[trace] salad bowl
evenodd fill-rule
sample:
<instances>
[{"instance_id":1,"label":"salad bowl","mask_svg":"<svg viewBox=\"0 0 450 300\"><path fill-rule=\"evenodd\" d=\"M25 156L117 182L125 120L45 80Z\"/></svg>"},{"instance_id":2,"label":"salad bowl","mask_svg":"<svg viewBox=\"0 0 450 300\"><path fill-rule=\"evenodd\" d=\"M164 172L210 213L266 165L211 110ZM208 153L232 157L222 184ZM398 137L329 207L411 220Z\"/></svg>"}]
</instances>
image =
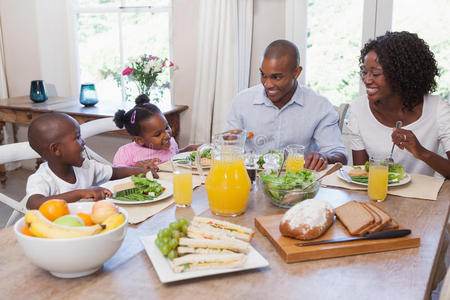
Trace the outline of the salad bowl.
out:
<instances>
[{"instance_id":1,"label":"salad bowl","mask_svg":"<svg viewBox=\"0 0 450 300\"><path fill-rule=\"evenodd\" d=\"M290 172L283 173L279 176L275 173L263 174L265 173L260 173L260 183L266 196L273 205L284 208L289 208L306 199L314 198L320 189L321 184L321 180L319 180L310 186L306 190L302 190L315 180L320 177L319 173L305 169L294 173Z\"/></svg>"}]
</instances>

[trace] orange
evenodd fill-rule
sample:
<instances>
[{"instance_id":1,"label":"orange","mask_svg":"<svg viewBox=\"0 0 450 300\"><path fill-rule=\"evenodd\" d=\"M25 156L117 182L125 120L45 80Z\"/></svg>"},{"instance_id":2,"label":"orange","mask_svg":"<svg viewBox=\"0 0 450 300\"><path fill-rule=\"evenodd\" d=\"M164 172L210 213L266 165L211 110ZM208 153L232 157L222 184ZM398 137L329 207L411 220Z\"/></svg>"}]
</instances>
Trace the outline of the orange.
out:
<instances>
[{"instance_id":1,"label":"orange","mask_svg":"<svg viewBox=\"0 0 450 300\"><path fill-rule=\"evenodd\" d=\"M91 216L90 214L79 212L81 213L76 213L76 215L80 217L83 221L86 226L90 226L95 224L92 220Z\"/></svg>"},{"instance_id":2,"label":"orange","mask_svg":"<svg viewBox=\"0 0 450 300\"><path fill-rule=\"evenodd\" d=\"M26 224L23 228L22 233L29 236L34 236L29 230L27 225Z\"/></svg>"},{"instance_id":3,"label":"orange","mask_svg":"<svg viewBox=\"0 0 450 300\"><path fill-rule=\"evenodd\" d=\"M53 222L55 220L60 217L65 215L70 214L70 212L67 204L65 200L59 199L51 199L46 201L39 207L39 211L49 220Z\"/></svg>"}]
</instances>

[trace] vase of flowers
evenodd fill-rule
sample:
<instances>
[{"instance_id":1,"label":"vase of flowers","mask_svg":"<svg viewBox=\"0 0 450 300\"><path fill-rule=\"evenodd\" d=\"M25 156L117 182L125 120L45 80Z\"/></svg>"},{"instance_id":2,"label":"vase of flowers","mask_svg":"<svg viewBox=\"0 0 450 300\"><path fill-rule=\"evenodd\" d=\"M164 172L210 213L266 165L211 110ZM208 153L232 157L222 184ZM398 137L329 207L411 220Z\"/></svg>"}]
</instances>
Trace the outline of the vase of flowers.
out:
<instances>
[{"instance_id":1,"label":"vase of flowers","mask_svg":"<svg viewBox=\"0 0 450 300\"><path fill-rule=\"evenodd\" d=\"M145 94L150 96L151 91L157 84L157 80L159 75L165 71L165 70L174 66L173 62L169 61L167 58L163 59L159 57L151 55L143 55L136 58L132 59L126 68L122 71L122 75L130 81L132 81L136 84L139 94ZM160 100L156 97L153 101L157 102Z\"/></svg>"}]
</instances>

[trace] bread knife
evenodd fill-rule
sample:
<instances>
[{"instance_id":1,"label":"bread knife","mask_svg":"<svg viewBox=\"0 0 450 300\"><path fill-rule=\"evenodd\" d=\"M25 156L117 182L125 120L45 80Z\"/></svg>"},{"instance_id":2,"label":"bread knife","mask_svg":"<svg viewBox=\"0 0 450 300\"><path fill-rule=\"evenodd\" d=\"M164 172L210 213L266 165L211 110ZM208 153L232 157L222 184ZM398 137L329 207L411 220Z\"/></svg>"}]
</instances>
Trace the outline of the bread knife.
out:
<instances>
[{"instance_id":1,"label":"bread knife","mask_svg":"<svg viewBox=\"0 0 450 300\"><path fill-rule=\"evenodd\" d=\"M309 242L296 244L296 246L300 246L300 247L304 246L317 245L333 243L346 242L351 241L362 240L381 239L385 239L403 237L409 235L412 231L409 229L402 229L398 230L391 230L381 231L373 233L368 233L361 237L348 237L332 239L319 241Z\"/></svg>"}]
</instances>

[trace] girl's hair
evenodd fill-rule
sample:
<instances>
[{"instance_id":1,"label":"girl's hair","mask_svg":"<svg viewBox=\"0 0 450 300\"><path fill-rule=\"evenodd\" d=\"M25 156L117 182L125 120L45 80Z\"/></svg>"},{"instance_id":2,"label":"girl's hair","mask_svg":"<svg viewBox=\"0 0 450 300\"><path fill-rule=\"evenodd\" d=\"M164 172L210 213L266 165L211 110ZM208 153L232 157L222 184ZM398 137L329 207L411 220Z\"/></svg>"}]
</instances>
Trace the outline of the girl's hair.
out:
<instances>
[{"instance_id":1,"label":"girl's hair","mask_svg":"<svg viewBox=\"0 0 450 300\"><path fill-rule=\"evenodd\" d=\"M148 119L157 114L161 114L160 109L155 105L150 103L150 100L147 95L143 94L137 97L135 101L136 106L127 112L121 109L117 111L114 116L114 121L117 127L122 128L124 127L131 136L139 136L141 133L141 128L140 123L144 120Z\"/></svg>"},{"instance_id":2,"label":"girl's hair","mask_svg":"<svg viewBox=\"0 0 450 300\"><path fill-rule=\"evenodd\" d=\"M411 110L423 101L423 96L432 92L436 89L437 84L435 78L439 73L436 61L433 54L424 40L418 37L416 33L403 32L386 32L386 34L366 43L361 52L359 60L362 67L364 64L364 57L372 50L377 54L379 63L383 69L383 73L386 79L389 83L393 92L398 93L402 99L403 105L406 109Z\"/></svg>"}]
</instances>

